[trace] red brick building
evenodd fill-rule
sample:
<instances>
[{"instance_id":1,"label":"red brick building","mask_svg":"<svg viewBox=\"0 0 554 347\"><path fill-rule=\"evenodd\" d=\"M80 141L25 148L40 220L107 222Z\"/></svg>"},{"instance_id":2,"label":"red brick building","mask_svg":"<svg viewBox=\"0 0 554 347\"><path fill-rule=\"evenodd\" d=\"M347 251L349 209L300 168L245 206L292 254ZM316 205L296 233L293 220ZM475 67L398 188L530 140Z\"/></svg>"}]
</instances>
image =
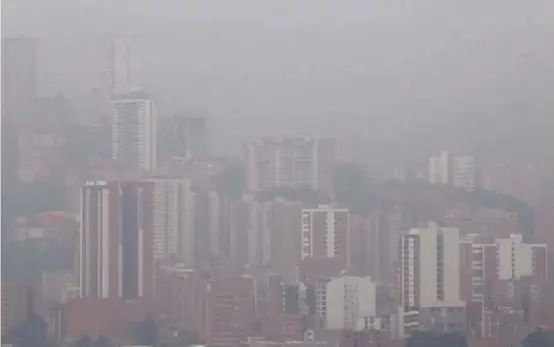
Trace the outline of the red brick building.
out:
<instances>
[{"instance_id":1,"label":"red brick building","mask_svg":"<svg viewBox=\"0 0 554 347\"><path fill-rule=\"evenodd\" d=\"M340 334L338 347L378 347L393 346L388 331L372 330L363 330L359 331L347 330L343 330Z\"/></svg>"},{"instance_id":2,"label":"red brick building","mask_svg":"<svg viewBox=\"0 0 554 347\"><path fill-rule=\"evenodd\" d=\"M492 242L477 238L472 239L468 237L461 245L461 297L467 304L469 323L476 335L485 338L499 338L515 328L505 327L524 324L539 325L547 319L547 313L546 304L551 293L547 287L547 246L542 244L531 244L523 243L520 235L513 235L509 238L496 239Z\"/></svg>"},{"instance_id":3,"label":"red brick building","mask_svg":"<svg viewBox=\"0 0 554 347\"><path fill-rule=\"evenodd\" d=\"M2 278L1 284L2 290L1 294L2 298L1 315L1 323L2 335L17 327L24 322L27 317L32 293L27 285L21 281L10 279Z\"/></svg>"},{"instance_id":4,"label":"red brick building","mask_svg":"<svg viewBox=\"0 0 554 347\"><path fill-rule=\"evenodd\" d=\"M214 281L209 284L206 305L206 316L204 330L205 341L209 343L214 343L231 344L245 341L247 337L253 336L256 313L256 303L255 282L253 278L249 276L242 276Z\"/></svg>"},{"instance_id":5,"label":"red brick building","mask_svg":"<svg viewBox=\"0 0 554 347\"><path fill-rule=\"evenodd\" d=\"M87 335L92 338L102 335L108 337L112 342L121 341L128 341L133 337L135 324L145 320L147 316L151 311L151 303L144 300L135 300L131 301L114 298L98 299L100 298L78 298L76 299L70 299L63 307L64 313L65 337L70 340L76 340L83 336Z\"/></svg>"},{"instance_id":6,"label":"red brick building","mask_svg":"<svg viewBox=\"0 0 554 347\"><path fill-rule=\"evenodd\" d=\"M156 311L161 323L167 330L191 333L200 335L204 327L205 315L205 307L207 296L208 280L202 276L199 272L188 269L173 267L163 268L157 271L156 280L156 292L155 297Z\"/></svg>"}]
</instances>

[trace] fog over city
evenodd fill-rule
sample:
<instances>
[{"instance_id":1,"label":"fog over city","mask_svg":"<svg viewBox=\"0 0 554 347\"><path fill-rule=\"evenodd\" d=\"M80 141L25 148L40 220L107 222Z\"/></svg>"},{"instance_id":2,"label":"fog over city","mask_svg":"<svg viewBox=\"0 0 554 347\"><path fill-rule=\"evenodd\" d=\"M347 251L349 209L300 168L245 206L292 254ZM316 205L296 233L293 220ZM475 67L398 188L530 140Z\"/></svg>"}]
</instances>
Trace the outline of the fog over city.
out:
<instances>
[{"instance_id":1,"label":"fog over city","mask_svg":"<svg viewBox=\"0 0 554 347\"><path fill-rule=\"evenodd\" d=\"M219 148L227 147L223 139L239 143L237 139L258 132L283 131L360 133L366 140L393 142L404 151L413 147L414 142L427 142L426 138L440 136L440 129L469 128L471 123L493 120L496 133L515 131L528 126L538 131L552 119L554 74L554 2L547 0L525 2L512 0L474 1L431 0L415 1L267 1L163 1L113 0L3 1L2 27L4 36L23 35L40 36L40 93L52 95L61 91L68 96L86 92L91 85L100 84L101 52L99 39L108 33L139 36L146 88L170 109L200 110L217 118L221 126L215 139Z\"/></svg>"},{"instance_id":2,"label":"fog over city","mask_svg":"<svg viewBox=\"0 0 554 347\"><path fill-rule=\"evenodd\" d=\"M2 59L1 148L1 245L1 347L554 347L554 0L3 0L1 10Z\"/></svg>"}]
</instances>

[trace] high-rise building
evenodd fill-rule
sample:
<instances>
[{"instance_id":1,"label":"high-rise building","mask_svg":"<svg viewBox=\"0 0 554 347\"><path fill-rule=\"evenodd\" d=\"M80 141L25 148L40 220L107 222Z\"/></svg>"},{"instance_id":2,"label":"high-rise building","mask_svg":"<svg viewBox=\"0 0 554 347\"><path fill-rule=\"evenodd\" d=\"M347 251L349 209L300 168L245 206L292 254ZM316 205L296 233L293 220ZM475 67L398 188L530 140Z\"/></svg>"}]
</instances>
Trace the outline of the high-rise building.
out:
<instances>
[{"instance_id":1,"label":"high-rise building","mask_svg":"<svg viewBox=\"0 0 554 347\"><path fill-rule=\"evenodd\" d=\"M405 235L401 236L400 253L401 269L400 284L402 295L402 305L407 308L424 306L443 301L460 301L460 289L459 231L455 228L442 228L430 222L428 228L413 228Z\"/></svg>"},{"instance_id":2,"label":"high-rise building","mask_svg":"<svg viewBox=\"0 0 554 347\"><path fill-rule=\"evenodd\" d=\"M17 120L27 117L31 107L37 99L37 39L25 37L2 38L2 67L1 71L2 87L2 113L6 118Z\"/></svg>"},{"instance_id":3,"label":"high-rise building","mask_svg":"<svg viewBox=\"0 0 554 347\"><path fill-rule=\"evenodd\" d=\"M263 294L258 297L258 310L260 313L262 329L262 334L266 339L276 341L291 341L302 340L304 331L306 328L304 323L308 310L306 302L306 288L302 283L296 282L284 282L282 276L275 274L271 274L262 283L258 283L258 288L264 286Z\"/></svg>"},{"instance_id":4,"label":"high-rise building","mask_svg":"<svg viewBox=\"0 0 554 347\"><path fill-rule=\"evenodd\" d=\"M333 278L328 281L326 285L326 329L356 329L358 320L376 316L376 287L369 277L342 276L338 278Z\"/></svg>"},{"instance_id":5,"label":"high-rise building","mask_svg":"<svg viewBox=\"0 0 554 347\"><path fill-rule=\"evenodd\" d=\"M462 245L461 250L467 253L462 267L464 275L463 282L470 285L464 287L464 300L468 302L468 313L470 322L476 333L482 337L496 337L500 334L499 327L494 324L502 314L502 310L521 311L526 312L527 320L540 323L543 316L548 294L546 283L548 275L547 262L547 246L543 244L530 244L524 243L521 235L515 234L507 238L496 239L488 242L477 237L467 236Z\"/></svg>"},{"instance_id":6,"label":"high-rise building","mask_svg":"<svg viewBox=\"0 0 554 347\"><path fill-rule=\"evenodd\" d=\"M112 96L108 96L104 91L100 85L93 85L89 90L82 100L79 106L82 111L81 112L79 122L93 129L97 134L101 134L105 137L110 134L111 118L110 109ZM105 142L109 145L109 136ZM103 153L105 158L106 157L104 149Z\"/></svg>"},{"instance_id":7,"label":"high-rise building","mask_svg":"<svg viewBox=\"0 0 554 347\"><path fill-rule=\"evenodd\" d=\"M265 139L261 141L249 143L245 148L246 164L246 182L248 190L253 192L273 189L280 187L306 187L328 193L332 193L333 171L336 161L336 145L334 139L326 139L279 136Z\"/></svg>"},{"instance_id":8,"label":"high-rise building","mask_svg":"<svg viewBox=\"0 0 554 347\"><path fill-rule=\"evenodd\" d=\"M30 301L30 293L27 285L23 282L19 280L8 278L2 278L1 289L2 302L1 305L1 330L3 335L20 326L28 317Z\"/></svg>"},{"instance_id":9,"label":"high-rise building","mask_svg":"<svg viewBox=\"0 0 554 347\"><path fill-rule=\"evenodd\" d=\"M469 190L474 190L477 185L477 167L475 158L472 156L453 156L451 159L451 175L452 185L456 187L463 188Z\"/></svg>"},{"instance_id":10,"label":"high-rise building","mask_svg":"<svg viewBox=\"0 0 554 347\"><path fill-rule=\"evenodd\" d=\"M477 182L477 168L475 158L471 156L452 155L446 151L441 151L439 155L429 158L429 183L440 185L451 185L469 190L475 189Z\"/></svg>"},{"instance_id":11,"label":"high-rise building","mask_svg":"<svg viewBox=\"0 0 554 347\"><path fill-rule=\"evenodd\" d=\"M205 117L197 116L184 116L176 115L175 117L160 119L159 128L159 136L165 138L159 149L160 159L164 161L174 158L199 159L205 159L210 155L211 151L210 140Z\"/></svg>"},{"instance_id":12,"label":"high-rise building","mask_svg":"<svg viewBox=\"0 0 554 347\"><path fill-rule=\"evenodd\" d=\"M296 267L300 259L301 245L299 241L301 237L301 228L299 224L303 207L302 203L289 201L279 198L263 202L257 201L253 196L248 196L232 204L230 216L231 224L230 230L231 250L231 258L238 268L248 265L263 265L273 272L281 274L286 280L291 281L295 279L297 274Z\"/></svg>"},{"instance_id":13,"label":"high-rise building","mask_svg":"<svg viewBox=\"0 0 554 347\"><path fill-rule=\"evenodd\" d=\"M264 251L261 228L261 213L262 205L252 196L246 196L240 201L234 203L230 209L230 254L232 262L236 269L240 270L249 265L257 265L262 264L262 259Z\"/></svg>"},{"instance_id":14,"label":"high-rise building","mask_svg":"<svg viewBox=\"0 0 554 347\"><path fill-rule=\"evenodd\" d=\"M159 143L158 150L158 156L161 164L176 158L182 159L186 158L186 132L184 118L182 117L175 116L173 117L160 117L158 121L158 132L157 136L161 139L165 139Z\"/></svg>"},{"instance_id":15,"label":"high-rise building","mask_svg":"<svg viewBox=\"0 0 554 347\"><path fill-rule=\"evenodd\" d=\"M543 244L529 244L523 242L523 238L521 234L514 234L507 238L495 240L497 250L498 268L498 273L499 279L518 279L527 276L537 276L542 279L546 279L548 275L547 268L547 246Z\"/></svg>"},{"instance_id":16,"label":"high-rise building","mask_svg":"<svg viewBox=\"0 0 554 347\"><path fill-rule=\"evenodd\" d=\"M301 258L302 260L311 259L336 258L340 263L343 270L349 271L350 265L350 230L349 209L337 208L326 205L321 205L317 208L313 209L303 209L301 223Z\"/></svg>"},{"instance_id":17,"label":"high-rise building","mask_svg":"<svg viewBox=\"0 0 554 347\"><path fill-rule=\"evenodd\" d=\"M209 252L218 260L228 260L230 257L230 239L229 210L230 200L225 196L223 196L214 191L210 191L208 194L209 214L209 219L210 223L209 230Z\"/></svg>"},{"instance_id":18,"label":"high-rise building","mask_svg":"<svg viewBox=\"0 0 554 347\"><path fill-rule=\"evenodd\" d=\"M301 245L298 241L301 237L301 229L298 222L301 218L303 205L299 202L294 202L277 199L266 203L264 209L264 229L269 237L269 245L266 249L270 252L267 256L269 269L282 275L285 280L290 281L294 280L297 275L297 265L300 258Z\"/></svg>"},{"instance_id":19,"label":"high-rise building","mask_svg":"<svg viewBox=\"0 0 554 347\"><path fill-rule=\"evenodd\" d=\"M183 261L186 265L192 266L194 262L194 196L192 189L190 180L178 178L157 177L145 178L144 181L152 183L153 187L153 202L152 206L153 212L153 256L156 261L167 261L172 259L176 261Z\"/></svg>"},{"instance_id":20,"label":"high-rise building","mask_svg":"<svg viewBox=\"0 0 554 347\"><path fill-rule=\"evenodd\" d=\"M147 182L111 182L97 181L86 183L81 192L81 205L78 277L82 297L101 298L116 298L131 299L151 296L153 288L153 266L152 237L153 222L152 213L152 184Z\"/></svg>"},{"instance_id":21,"label":"high-rise building","mask_svg":"<svg viewBox=\"0 0 554 347\"><path fill-rule=\"evenodd\" d=\"M135 169L141 172L150 172L156 169L157 159L157 116L153 101L143 94L134 94L117 97L112 100L112 157L121 167Z\"/></svg>"},{"instance_id":22,"label":"high-rise building","mask_svg":"<svg viewBox=\"0 0 554 347\"><path fill-rule=\"evenodd\" d=\"M254 332L256 294L254 277L246 276L240 276L215 281L211 282L208 287L206 314L205 339L209 344L234 345L246 340Z\"/></svg>"},{"instance_id":23,"label":"high-rise building","mask_svg":"<svg viewBox=\"0 0 554 347\"><path fill-rule=\"evenodd\" d=\"M236 265L241 268L247 265L255 266L260 265L266 266L270 271L281 274L287 281L295 280L297 272L296 267L300 258L301 246L299 242L301 230L299 223L303 206L300 202L287 201L281 198L277 198L269 201L257 201L253 196L245 196L242 200L232 203L230 211L230 236L231 258Z\"/></svg>"},{"instance_id":24,"label":"high-rise building","mask_svg":"<svg viewBox=\"0 0 554 347\"><path fill-rule=\"evenodd\" d=\"M163 266L159 268L156 274L156 307L159 313L165 317L178 331L187 331L193 333L200 333L203 329L205 314L205 307L207 294L208 280L198 271L178 265L171 266Z\"/></svg>"},{"instance_id":25,"label":"high-rise building","mask_svg":"<svg viewBox=\"0 0 554 347\"><path fill-rule=\"evenodd\" d=\"M191 116L183 118L182 122L184 122L184 130L186 145L186 158L204 158L210 155L210 142L206 118L199 116Z\"/></svg>"},{"instance_id":26,"label":"high-rise building","mask_svg":"<svg viewBox=\"0 0 554 347\"><path fill-rule=\"evenodd\" d=\"M216 260L219 249L220 242L219 227L220 218L218 214L219 200L216 192L203 189L196 189L193 200L194 218L193 224L194 232L192 246L194 264L195 268L208 270L212 264L212 260Z\"/></svg>"},{"instance_id":27,"label":"high-rise building","mask_svg":"<svg viewBox=\"0 0 554 347\"><path fill-rule=\"evenodd\" d=\"M128 94L142 91L141 78L141 71L139 55L137 51L138 42L136 38L112 37L107 39L106 56L106 86L108 97L112 97L116 95Z\"/></svg>"},{"instance_id":28,"label":"high-rise building","mask_svg":"<svg viewBox=\"0 0 554 347\"><path fill-rule=\"evenodd\" d=\"M399 250L400 258L400 270L399 279L400 301L403 314L404 330L409 333L421 325L426 325L430 322L424 322L422 312L437 312L437 310L447 312L447 308L452 312L458 312L465 307L460 298L460 245L459 230L455 228L442 228L430 222L427 228L413 228L401 237ZM450 317L441 317L445 326Z\"/></svg>"},{"instance_id":29,"label":"high-rise building","mask_svg":"<svg viewBox=\"0 0 554 347\"><path fill-rule=\"evenodd\" d=\"M371 276L374 280L395 281L397 277L398 257L398 241L402 235L403 231L402 227L403 223L402 212L399 207L392 208L377 208L367 215L351 214L350 250L351 260L351 269L350 274L357 276Z\"/></svg>"},{"instance_id":30,"label":"high-rise building","mask_svg":"<svg viewBox=\"0 0 554 347\"><path fill-rule=\"evenodd\" d=\"M230 213L229 200L208 187L201 187L195 179L191 180L195 183L192 202L193 218L192 224L193 230L192 241L189 245L194 267L199 270L209 270L214 274L220 269L215 265L220 265L229 266L234 265L234 258L230 256L231 252L230 237Z\"/></svg>"},{"instance_id":31,"label":"high-rise building","mask_svg":"<svg viewBox=\"0 0 554 347\"><path fill-rule=\"evenodd\" d=\"M429 160L429 183L434 184L440 184L445 185L450 182L450 173L449 154L445 151L441 151L438 156L431 157Z\"/></svg>"}]
</instances>

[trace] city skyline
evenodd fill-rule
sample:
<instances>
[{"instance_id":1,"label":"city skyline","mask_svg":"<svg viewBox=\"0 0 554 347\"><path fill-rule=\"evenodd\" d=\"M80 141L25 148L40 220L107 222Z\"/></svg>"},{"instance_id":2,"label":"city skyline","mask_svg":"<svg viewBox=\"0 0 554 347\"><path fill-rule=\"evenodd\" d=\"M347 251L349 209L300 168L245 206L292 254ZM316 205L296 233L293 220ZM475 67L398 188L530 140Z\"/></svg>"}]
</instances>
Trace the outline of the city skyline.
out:
<instances>
[{"instance_id":1,"label":"city skyline","mask_svg":"<svg viewBox=\"0 0 554 347\"><path fill-rule=\"evenodd\" d=\"M141 2L141 7L131 0L42 3L28 0L7 4L2 50L2 346L18 347L185 347L444 347L551 347L554 322L554 157L551 152L554 79L550 41L554 41L554 8L544 0L527 4L497 0L480 4L432 0L410 4L378 0L365 4L254 2Z\"/></svg>"}]
</instances>

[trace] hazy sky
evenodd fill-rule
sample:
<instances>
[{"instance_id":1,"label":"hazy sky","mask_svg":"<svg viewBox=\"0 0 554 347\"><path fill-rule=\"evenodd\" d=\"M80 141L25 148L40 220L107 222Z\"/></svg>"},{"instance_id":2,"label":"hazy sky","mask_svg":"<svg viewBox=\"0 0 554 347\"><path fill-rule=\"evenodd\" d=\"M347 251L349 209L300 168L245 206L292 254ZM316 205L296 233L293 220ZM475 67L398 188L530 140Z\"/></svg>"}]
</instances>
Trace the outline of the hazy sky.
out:
<instances>
[{"instance_id":1,"label":"hazy sky","mask_svg":"<svg viewBox=\"0 0 554 347\"><path fill-rule=\"evenodd\" d=\"M243 132L300 129L306 132L355 130L376 139L393 136L402 141L414 141L433 132L427 125L455 126L469 117L477 119L494 115L517 119L522 113L554 117L554 0L369 0L361 1L317 0L281 1L201 0L3 0L2 31L4 36L23 34L42 37L41 56L41 92L48 93L62 91L69 95L86 91L90 85L99 83L101 64L98 37L107 33L130 34L140 36L147 89L172 107L203 110L217 118L228 132Z\"/></svg>"}]
</instances>

